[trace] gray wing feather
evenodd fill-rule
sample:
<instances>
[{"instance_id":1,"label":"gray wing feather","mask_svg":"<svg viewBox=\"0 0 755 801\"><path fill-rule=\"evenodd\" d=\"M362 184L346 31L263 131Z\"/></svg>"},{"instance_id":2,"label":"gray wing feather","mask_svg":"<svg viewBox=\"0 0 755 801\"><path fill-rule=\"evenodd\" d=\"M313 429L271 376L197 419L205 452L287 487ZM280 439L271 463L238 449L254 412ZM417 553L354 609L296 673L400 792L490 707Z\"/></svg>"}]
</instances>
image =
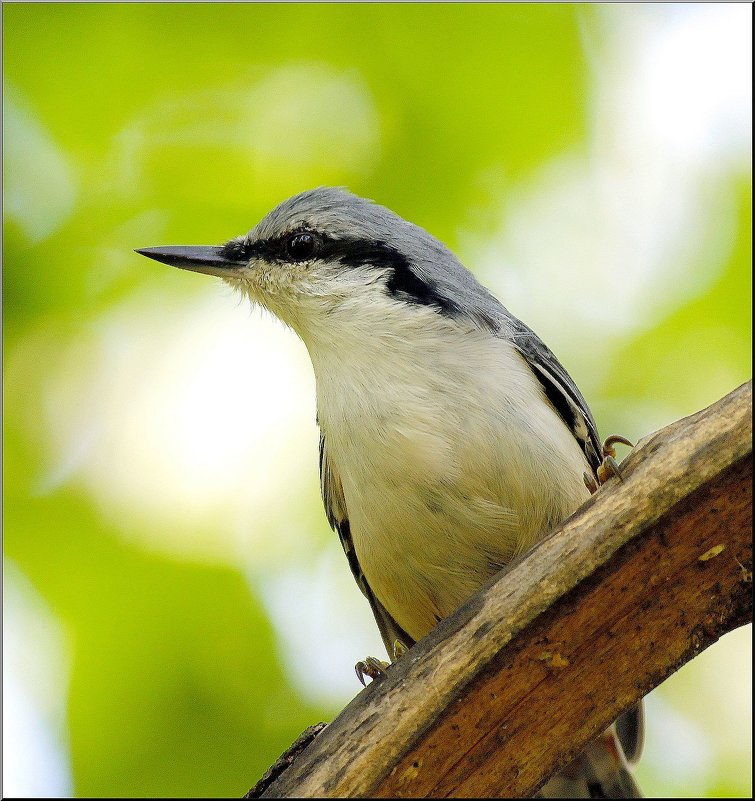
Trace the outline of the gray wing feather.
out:
<instances>
[{"instance_id":1,"label":"gray wing feather","mask_svg":"<svg viewBox=\"0 0 755 801\"><path fill-rule=\"evenodd\" d=\"M353 544L342 486L334 466L328 456L324 434L320 433L319 458L321 492L328 522L337 533L356 583L369 602L382 639L390 658L394 659L394 644L398 641L407 648L414 644L414 640L398 625L375 596L368 583L359 563Z\"/></svg>"},{"instance_id":2,"label":"gray wing feather","mask_svg":"<svg viewBox=\"0 0 755 801\"><path fill-rule=\"evenodd\" d=\"M583 451L588 462L595 474L600 465L602 448L596 424L585 399L574 382L555 356L533 331L515 317L512 323L513 342L542 385L546 396L572 433Z\"/></svg>"}]
</instances>

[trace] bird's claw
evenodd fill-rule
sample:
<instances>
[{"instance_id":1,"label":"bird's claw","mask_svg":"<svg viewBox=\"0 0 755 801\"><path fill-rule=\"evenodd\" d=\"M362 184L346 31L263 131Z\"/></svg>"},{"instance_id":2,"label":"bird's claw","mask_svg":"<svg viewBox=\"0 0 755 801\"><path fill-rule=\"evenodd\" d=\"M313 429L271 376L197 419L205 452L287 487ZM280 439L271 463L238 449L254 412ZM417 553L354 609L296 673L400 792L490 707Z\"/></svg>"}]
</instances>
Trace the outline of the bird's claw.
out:
<instances>
[{"instance_id":1,"label":"bird's claw","mask_svg":"<svg viewBox=\"0 0 755 801\"><path fill-rule=\"evenodd\" d=\"M403 655L408 649L406 645L400 640L396 639L393 644L393 661L395 661Z\"/></svg>"},{"instance_id":2,"label":"bird's claw","mask_svg":"<svg viewBox=\"0 0 755 801\"><path fill-rule=\"evenodd\" d=\"M366 684L364 676L369 677L373 681L384 674L390 664L373 657L368 657L364 660L359 662L355 666L355 670L357 677L364 687Z\"/></svg>"},{"instance_id":3,"label":"bird's claw","mask_svg":"<svg viewBox=\"0 0 755 801\"><path fill-rule=\"evenodd\" d=\"M619 466L614 457L610 455L606 455L598 468L597 473L598 480L601 485L608 481L612 476L616 476L622 483L624 479Z\"/></svg>"},{"instance_id":4,"label":"bird's claw","mask_svg":"<svg viewBox=\"0 0 755 801\"><path fill-rule=\"evenodd\" d=\"M604 442L602 448L602 453L603 459L596 472L598 478L586 472L582 474L585 485L591 494L595 494L600 486L613 476L619 477L620 482L624 480L621 470L616 460L616 455L615 444L620 443L633 448L633 443L624 437L618 435L614 435L607 438Z\"/></svg>"},{"instance_id":5,"label":"bird's claw","mask_svg":"<svg viewBox=\"0 0 755 801\"><path fill-rule=\"evenodd\" d=\"M602 447L602 453L604 457L610 456L615 458L616 454L615 448L613 447L616 443L620 443L634 448L634 444L631 441L624 437L619 435L612 435L605 440Z\"/></svg>"},{"instance_id":6,"label":"bird's claw","mask_svg":"<svg viewBox=\"0 0 755 801\"><path fill-rule=\"evenodd\" d=\"M598 489L598 484L596 480L595 476L585 471L583 474L583 480L586 487L587 487L591 494L595 494Z\"/></svg>"},{"instance_id":7,"label":"bird's claw","mask_svg":"<svg viewBox=\"0 0 755 801\"><path fill-rule=\"evenodd\" d=\"M384 674L390 664L374 657L367 657L365 660L358 662L355 666L356 675L363 686L366 686L365 676L369 677L373 681ZM400 640L395 639L392 648L392 661L395 661L403 655L408 649L406 645Z\"/></svg>"},{"instance_id":8,"label":"bird's claw","mask_svg":"<svg viewBox=\"0 0 755 801\"><path fill-rule=\"evenodd\" d=\"M602 452L603 460L597 470L597 476L599 484L603 484L613 476L619 477L620 482L624 480L621 470L616 460L616 451L614 445L620 443L634 448L633 442L619 435L614 435L607 438L604 442L602 448Z\"/></svg>"}]
</instances>

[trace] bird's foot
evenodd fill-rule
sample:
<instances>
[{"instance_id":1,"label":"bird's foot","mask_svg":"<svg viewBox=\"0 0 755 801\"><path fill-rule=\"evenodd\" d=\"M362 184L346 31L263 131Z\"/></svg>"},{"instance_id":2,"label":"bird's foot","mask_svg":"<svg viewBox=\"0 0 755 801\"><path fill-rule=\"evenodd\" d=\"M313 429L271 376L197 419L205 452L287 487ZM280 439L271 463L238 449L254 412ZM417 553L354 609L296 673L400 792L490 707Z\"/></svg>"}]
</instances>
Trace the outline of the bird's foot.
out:
<instances>
[{"instance_id":1,"label":"bird's foot","mask_svg":"<svg viewBox=\"0 0 755 801\"><path fill-rule=\"evenodd\" d=\"M614 435L607 438L603 443L602 450L603 460L597 471L598 480L602 485L613 476L618 477L620 481L623 481L623 476L619 466L616 460L616 451L614 445L620 443L630 447L634 447L632 442L622 436Z\"/></svg>"},{"instance_id":2,"label":"bird's foot","mask_svg":"<svg viewBox=\"0 0 755 801\"><path fill-rule=\"evenodd\" d=\"M356 675L363 686L366 686L365 676L369 677L373 681L384 674L390 664L374 657L367 657L365 660L358 662L355 666Z\"/></svg>"},{"instance_id":3,"label":"bird's foot","mask_svg":"<svg viewBox=\"0 0 755 801\"><path fill-rule=\"evenodd\" d=\"M633 448L633 443L621 436L615 435L606 439L602 447L602 453L603 459L597 470L597 481L595 476L587 473L583 473L583 478L585 485L592 494L596 493L600 485L604 483L613 476L618 477L620 481L623 481L623 476L620 468L616 460L616 453L614 445L619 442Z\"/></svg>"},{"instance_id":4,"label":"bird's foot","mask_svg":"<svg viewBox=\"0 0 755 801\"><path fill-rule=\"evenodd\" d=\"M359 662L355 665L355 670L358 678L363 686L367 686L364 679L365 675L373 681L384 674L390 664L374 657L368 657L364 660ZM399 658L408 650L407 646L397 638L393 643L392 652L392 663Z\"/></svg>"}]
</instances>

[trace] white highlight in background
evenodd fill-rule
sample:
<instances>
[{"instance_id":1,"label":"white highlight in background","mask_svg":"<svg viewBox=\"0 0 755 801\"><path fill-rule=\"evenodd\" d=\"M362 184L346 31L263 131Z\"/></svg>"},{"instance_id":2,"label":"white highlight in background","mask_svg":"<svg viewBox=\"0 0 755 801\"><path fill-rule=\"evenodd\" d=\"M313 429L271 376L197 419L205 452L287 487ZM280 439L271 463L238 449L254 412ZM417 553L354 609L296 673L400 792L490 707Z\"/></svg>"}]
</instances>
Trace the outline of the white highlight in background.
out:
<instances>
[{"instance_id":1,"label":"white highlight in background","mask_svg":"<svg viewBox=\"0 0 755 801\"><path fill-rule=\"evenodd\" d=\"M72 783L63 736L65 729L65 702L68 682L67 649L56 619L25 577L10 560L5 559L4 571L3 660L3 797L71 797Z\"/></svg>"}]
</instances>

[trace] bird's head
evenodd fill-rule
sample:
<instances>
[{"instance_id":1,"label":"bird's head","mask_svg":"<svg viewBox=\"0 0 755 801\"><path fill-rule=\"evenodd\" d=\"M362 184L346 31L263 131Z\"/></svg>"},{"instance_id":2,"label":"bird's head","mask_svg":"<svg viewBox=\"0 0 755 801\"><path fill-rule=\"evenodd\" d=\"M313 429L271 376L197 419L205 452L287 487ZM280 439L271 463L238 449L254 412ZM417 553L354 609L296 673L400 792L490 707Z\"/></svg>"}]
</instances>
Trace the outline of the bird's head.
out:
<instances>
[{"instance_id":1,"label":"bird's head","mask_svg":"<svg viewBox=\"0 0 755 801\"><path fill-rule=\"evenodd\" d=\"M246 234L219 246L175 246L143 248L137 253L182 269L218 276L293 327L306 340L311 332L332 325L336 320L346 325L363 323L366 317L377 318L396 313L410 315L434 313L450 317L467 317L489 328L496 309L495 302L441 242L386 208L338 188L322 187L296 195L281 203Z\"/></svg>"}]
</instances>

